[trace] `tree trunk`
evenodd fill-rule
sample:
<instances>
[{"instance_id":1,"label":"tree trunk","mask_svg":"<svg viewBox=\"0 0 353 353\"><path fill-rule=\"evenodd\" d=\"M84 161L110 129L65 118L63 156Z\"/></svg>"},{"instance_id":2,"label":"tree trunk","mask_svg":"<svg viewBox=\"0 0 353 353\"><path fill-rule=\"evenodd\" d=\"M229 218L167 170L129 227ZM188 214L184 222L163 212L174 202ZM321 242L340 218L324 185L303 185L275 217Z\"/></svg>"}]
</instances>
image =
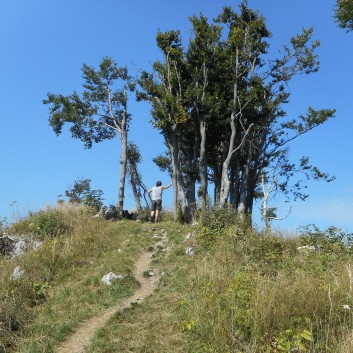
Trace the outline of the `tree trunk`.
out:
<instances>
[{"instance_id":1,"label":"tree trunk","mask_svg":"<svg viewBox=\"0 0 353 353\"><path fill-rule=\"evenodd\" d=\"M206 150L206 124L204 120L201 120L200 125L200 134L201 138L200 145L199 170L200 178L200 186L198 192L199 199L200 205L201 210L205 210L207 205L208 183L207 171Z\"/></svg>"},{"instance_id":2,"label":"tree trunk","mask_svg":"<svg viewBox=\"0 0 353 353\"><path fill-rule=\"evenodd\" d=\"M230 163L235 151L234 148L236 140L237 129L236 122L237 116L236 109L237 111L238 89L238 80L239 58L239 54L237 49L236 54L236 58L235 79L233 87L233 106L230 120L231 134L229 141L229 144L227 156L223 163L222 168L221 185L220 196L220 200L219 207L223 208L225 205L228 199L230 184L229 175L228 177Z\"/></svg>"},{"instance_id":3,"label":"tree trunk","mask_svg":"<svg viewBox=\"0 0 353 353\"><path fill-rule=\"evenodd\" d=\"M224 207L228 199L229 191L230 187L229 172L229 166L234 153L234 148L236 136L235 110L232 111L230 124L231 128L231 134L229 142L229 147L226 159L225 160L222 165L221 183L219 207L222 208Z\"/></svg>"},{"instance_id":4,"label":"tree trunk","mask_svg":"<svg viewBox=\"0 0 353 353\"><path fill-rule=\"evenodd\" d=\"M121 143L121 148L120 171L120 180L119 184L118 205L118 211L121 216L123 215L124 195L125 187L125 183L127 168L127 130L126 113L126 109L125 109L121 125L121 131L120 135Z\"/></svg>"},{"instance_id":5,"label":"tree trunk","mask_svg":"<svg viewBox=\"0 0 353 353\"><path fill-rule=\"evenodd\" d=\"M180 206L183 219L183 221L188 222L190 217L187 202L182 175L180 167L179 152L179 146L176 134L176 126L174 125L171 130L170 135L167 142L170 152L172 160L173 175L174 189L174 198L175 206L174 215L175 221L177 221L178 215L178 209Z\"/></svg>"},{"instance_id":6,"label":"tree trunk","mask_svg":"<svg viewBox=\"0 0 353 353\"><path fill-rule=\"evenodd\" d=\"M237 210L239 215L243 220L245 217L247 208L246 205L248 191L248 187L250 182L250 172L252 157L252 151L251 144L249 144L249 148L246 166L244 171L241 185L240 190L240 196L239 205Z\"/></svg>"},{"instance_id":7,"label":"tree trunk","mask_svg":"<svg viewBox=\"0 0 353 353\"><path fill-rule=\"evenodd\" d=\"M136 206L136 210L139 211L142 209L140 197L140 194L139 194L136 182L137 177L136 175L136 171L132 169L134 169L134 167L130 166L130 180L133 193L135 201Z\"/></svg>"}]
</instances>

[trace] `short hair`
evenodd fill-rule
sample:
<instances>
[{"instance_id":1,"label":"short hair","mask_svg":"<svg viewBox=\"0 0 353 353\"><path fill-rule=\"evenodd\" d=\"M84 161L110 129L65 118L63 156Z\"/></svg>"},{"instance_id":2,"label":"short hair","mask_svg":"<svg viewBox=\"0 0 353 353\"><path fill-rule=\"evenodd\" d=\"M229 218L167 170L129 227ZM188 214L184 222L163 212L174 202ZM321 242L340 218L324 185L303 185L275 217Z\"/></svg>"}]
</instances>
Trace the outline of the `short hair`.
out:
<instances>
[{"instance_id":1,"label":"short hair","mask_svg":"<svg viewBox=\"0 0 353 353\"><path fill-rule=\"evenodd\" d=\"M158 187L162 185L162 182L161 181L157 181L156 184L157 188Z\"/></svg>"}]
</instances>

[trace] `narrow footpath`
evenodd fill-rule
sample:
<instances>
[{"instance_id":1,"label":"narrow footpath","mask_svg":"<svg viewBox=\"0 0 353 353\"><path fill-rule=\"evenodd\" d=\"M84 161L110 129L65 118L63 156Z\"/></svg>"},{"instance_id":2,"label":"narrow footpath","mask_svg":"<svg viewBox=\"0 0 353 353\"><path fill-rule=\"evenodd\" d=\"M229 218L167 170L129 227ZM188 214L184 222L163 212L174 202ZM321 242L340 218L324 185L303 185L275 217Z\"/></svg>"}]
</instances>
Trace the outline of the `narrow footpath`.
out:
<instances>
[{"instance_id":1,"label":"narrow footpath","mask_svg":"<svg viewBox=\"0 0 353 353\"><path fill-rule=\"evenodd\" d=\"M154 252L143 252L134 265L133 275L141 285L140 288L135 291L134 294L118 305L109 309L100 315L83 322L73 334L54 351L57 353L85 353L85 347L88 346L93 337L94 333L100 328L104 326L116 313L132 306L133 303L141 303L146 298L152 294L157 287L161 276L160 271L154 269L154 277L146 277L142 274L146 271L149 270ZM164 234L164 238L155 245L155 248L162 244L166 244L166 238Z\"/></svg>"}]
</instances>

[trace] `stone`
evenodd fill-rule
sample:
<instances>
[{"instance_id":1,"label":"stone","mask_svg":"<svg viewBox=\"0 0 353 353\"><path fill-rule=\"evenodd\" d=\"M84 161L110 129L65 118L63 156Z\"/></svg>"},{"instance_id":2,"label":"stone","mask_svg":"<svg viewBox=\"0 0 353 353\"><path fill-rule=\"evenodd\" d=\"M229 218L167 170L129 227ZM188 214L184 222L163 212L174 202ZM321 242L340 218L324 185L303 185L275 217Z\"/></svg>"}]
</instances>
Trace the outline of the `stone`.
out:
<instances>
[{"instance_id":1,"label":"stone","mask_svg":"<svg viewBox=\"0 0 353 353\"><path fill-rule=\"evenodd\" d=\"M103 276L102 278L102 282L107 285L110 286L111 286L113 282L119 279L122 279L126 277L128 275L119 275L112 273L114 272L109 272L109 273Z\"/></svg>"},{"instance_id":2,"label":"stone","mask_svg":"<svg viewBox=\"0 0 353 353\"><path fill-rule=\"evenodd\" d=\"M194 251L193 247L188 247L185 252L185 254L190 256L194 255Z\"/></svg>"},{"instance_id":3,"label":"stone","mask_svg":"<svg viewBox=\"0 0 353 353\"><path fill-rule=\"evenodd\" d=\"M306 245L307 246L302 246L297 248L298 251L304 251L308 250L312 251L316 251L318 249L314 246Z\"/></svg>"},{"instance_id":4,"label":"stone","mask_svg":"<svg viewBox=\"0 0 353 353\"><path fill-rule=\"evenodd\" d=\"M195 233L188 233L185 238L185 240L188 240L194 237L195 235Z\"/></svg>"},{"instance_id":5,"label":"stone","mask_svg":"<svg viewBox=\"0 0 353 353\"><path fill-rule=\"evenodd\" d=\"M10 280L14 281L19 279L24 275L25 271L23 270L21 270L20 266L17 266L14 270L11 276L10 275Z\"/></svg>"},{"instance_id":6,"label":"stone","mask_svg":"<svg viewBox=\"0 0 353 353\"><path fill-rule=\"evenodd\" d=\"M43 242L32 240L30 236L10 235L6 235L1 237L0 238L0 255L4 256L17 257L22 255L26 252L32 249L36 250L40 248L43 244Z\"/></svg>"}]
</instances>

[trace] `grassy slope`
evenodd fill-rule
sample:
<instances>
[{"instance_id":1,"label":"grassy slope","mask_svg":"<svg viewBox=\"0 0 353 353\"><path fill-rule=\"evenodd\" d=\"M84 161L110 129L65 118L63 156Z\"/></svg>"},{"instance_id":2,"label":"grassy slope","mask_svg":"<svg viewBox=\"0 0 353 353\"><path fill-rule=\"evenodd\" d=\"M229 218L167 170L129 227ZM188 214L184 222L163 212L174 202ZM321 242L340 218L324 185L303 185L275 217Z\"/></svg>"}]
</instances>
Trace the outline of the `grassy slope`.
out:
<instances>
[{"instance_id":1,"label":"grassy slope","mask_svg":"<svg viewBox=\"0 0 353 353\"><path fill-rule=\"evenodd\" d=\"M75 214L70 233L48 241L42 249L18 259L0 262L1 295L3 299L0 320L4 325L0 329L0 337L7 345L2 352L11 352L11 342L16 352L28 353L43 352L50 353L56 343L64 340L81 321L126 298L138 285L132 276L108 289L100 283L101 276L110 271L129 274L133 264L139 253L153 244L155 234L166 229L170 248L167 256L161 250L154 260L164 273L158 290L143 303L116 315L107 325L98 331L88 351L92 353L108 352L181 352L200 353L309 351L347 353L353 351L352 334L353 322L351 309L344 309L343 304L353 306L352 288L351 255L337 242L325 242L321 252L302 253L297 250L299 239L283 239L269 235L259 236L250 232L244 234L238 226L222 231L219 223L215 229L198 227L196 237L185 240L186 234L195 231L195 227L177 225L168 221L154 226L149 223L126 221L114 223L98 220L83 213ZM7 279L17 263L26 268L26 277L15 283ZM194 246L195 256L185 255L185 248Z\"/></svg>"}]
</instances>

